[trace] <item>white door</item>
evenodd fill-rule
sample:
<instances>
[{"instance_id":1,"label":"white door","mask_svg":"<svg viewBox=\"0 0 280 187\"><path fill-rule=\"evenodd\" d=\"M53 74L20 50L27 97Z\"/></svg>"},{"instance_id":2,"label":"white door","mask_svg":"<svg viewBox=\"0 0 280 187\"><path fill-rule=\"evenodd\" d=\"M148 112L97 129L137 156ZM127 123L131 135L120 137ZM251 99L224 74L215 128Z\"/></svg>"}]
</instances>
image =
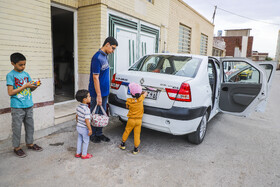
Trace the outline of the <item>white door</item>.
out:
<instances>
[{"instance_id":1,"label":"white door","mask_svg":"<svg viewBox=\"0 0 280 187\"><path fill-rule=\"evenodd\" d=\"M136 46L137 32L134 30L126 28L119 26L117 26L116 29L116 38L118 42L118 47L115 53L115 73L122 72L120 71L126 70L135 62L136 58Z\"/></svg>"},{"instance_id":2,"label":"white door","mask_svg":"<svg viewBox=\"0 0 280 187\"><path fill-rule=\"evenodd\" d=\"M257 109L261 103L262 106L268 96L268 81L266 73L264 69L254 62L248 59L244 58L226 58L221 60L223 64L220 66L221 76L221 83L219 101L219 107L220 111L227 113L236 115L245 116L249 115L252 111ZM226 63L230 63L234 65L234 69L235 71L228 75L224 72L224 68L222 68L226 66ZM276 70L274 69L272 72Z\"/></svg>"},{"instance_id":3,"label":"white door","mask_svg":"<svg viewBox=\"0 0 280 187\"><path fill-rule=\"evenodd\" d=\"M140 42L140 53L139 57L141 58L143 56L147 54L155 53L156 36L157 35L154 35L146 33L141 33Z\"/></svg>"}]
</instances>

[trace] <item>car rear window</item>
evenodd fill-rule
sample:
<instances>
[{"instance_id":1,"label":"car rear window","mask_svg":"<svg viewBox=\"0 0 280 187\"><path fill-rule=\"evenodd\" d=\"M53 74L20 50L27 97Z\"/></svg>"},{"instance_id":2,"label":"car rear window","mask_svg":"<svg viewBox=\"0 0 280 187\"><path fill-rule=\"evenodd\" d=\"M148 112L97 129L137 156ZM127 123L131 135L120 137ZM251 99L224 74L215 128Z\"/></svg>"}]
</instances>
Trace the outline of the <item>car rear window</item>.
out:
<instances>
[{"instance_id":1,"label":"car rear window","mask_svg":"<svg viewBox=\"0 0 280 187\"><path fill-rule=\"evenodd\" d=\"M178 76L191 77L195 77L202 60L202 59L198 58L182 56L166 55L149 55L144 57L134 64L129 70L134 71L150 72L152 73L169 74Z\"/></svg>"}]
</instances>

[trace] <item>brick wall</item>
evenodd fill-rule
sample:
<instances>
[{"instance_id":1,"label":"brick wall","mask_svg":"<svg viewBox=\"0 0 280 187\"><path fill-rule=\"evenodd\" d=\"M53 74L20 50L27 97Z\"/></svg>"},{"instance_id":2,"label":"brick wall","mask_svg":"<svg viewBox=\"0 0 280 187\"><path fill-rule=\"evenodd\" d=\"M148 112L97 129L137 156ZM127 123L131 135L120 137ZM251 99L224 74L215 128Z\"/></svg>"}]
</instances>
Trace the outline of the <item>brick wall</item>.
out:
<instances>
[{"instance_id":1,"label":"brick wall","mask_svg":"<svg viewBox=\"0 0 280 187\"><path fill-rule=\"evenodd\" d=\"M242 36L226 36L222 37L226 43L226 56L234 56L234 53L235 47L239 47L240 50L242 50L242 47L247 47L247 52L246 57L251 57L252 55L253 38L253 36L249 36L248 38L248 42L247 46L242 46Z\"/></svg>"},{"instance_id":2,"label":"brick wall","mask_svg":"<svg viewBox=\"0 0 280 187\"><path fill-rule=\"evenodd\" d=\"M252 52L253 40L253 36L252 36L248 37L247 54L246 57L252 57Z\"/></svg>"},{"instance_id":3,"label":"brick wall","mask_svg":"<svg viewBox=\"0 0 280 187\"><path fill-rule=\"evenodd\" d=\"M222 37L224 40L226 44L226 56L234 56L234 53L235 47L239 47L241 51L242 41L242 36L230 36L228 37Z\"/></svg>"}]
</instances>

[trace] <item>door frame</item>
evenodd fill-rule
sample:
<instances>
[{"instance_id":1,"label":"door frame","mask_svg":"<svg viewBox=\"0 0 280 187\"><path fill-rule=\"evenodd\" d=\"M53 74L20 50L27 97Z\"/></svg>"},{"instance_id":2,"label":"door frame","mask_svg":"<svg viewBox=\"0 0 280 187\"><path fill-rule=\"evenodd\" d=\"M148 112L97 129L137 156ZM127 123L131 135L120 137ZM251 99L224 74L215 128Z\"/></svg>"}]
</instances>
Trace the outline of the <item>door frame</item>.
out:
<instances>
[{"instance_id":1,"label":"door frame","mask_svg":"<svg viewBox=\"0 0 280 187\"><path fill-rule=\"evenodd\" d=\"M128 32L135 34L136 34L135 47L135 52L134 50L135 56L135 58L137 58L137 54L136 56L137 50L137 30L134 30L130 28L120 25L115 25L114 30L114 32L116 35L114 36L117 40L117 30L120 30ZM116 64L115 62L117 62L117 55L115 53L114 57L114 64L113 68L114 70L114 74L116 71L116 69L117 63ZM133 64L128 65L130 66ZM134 57L133 58L134 60Z\"/></svg>"},{"instance_id":2,"label":"door frame","mask_svg":"<svg viewBox=\"0 0 280 187\"><path fill-rule=\"evenodd\" d=\"M75 78L74 87L74 92L75 94L78 90L78 37L77 32L78 34L77 23L77 9L72 8L55 3L52 2L51 5L51 7L54 7L62 9L68 11L73 12L73 37L74 45L73 43L74 59L74 80ZM72 100L64 101L63 102L55 103L55 105L59 104L63 104L75 101L75 99ZM54 73L54 60L53 49L52 50L53 71L51 72ZM53 85L54 83L54 74L53 76ZM53 42L52 43L52 48L53 48ZM53 39L51 40L52 42L53 40ZM55 90L55 87L54 88Z\"/></svg>"},{"instance_id":3,"label":"door frame","mask_svg":"<svg viewBox=\"0 0 280 187\"><path fill-rule=\"evenodd\" d=\"M114 10L108 8L107 13L107 25L108 27L107 32L107 36L111 36L115 37L116 33L115 25L120 25L136 31L137 32L136 49L136 60L140 59L140 54L139 56L140 50L140 40L141 34L148 34L155 35L156 38L155 51L156 54L159 50L160 30L160 26L154 25L150 23L143 21L139 18L130 16L131 15L124 14ZM110 66L110 75L112 76L115 72L115 64L115 54L112 54L108 56L108 58Z\"/></svg>"}]
</instances>

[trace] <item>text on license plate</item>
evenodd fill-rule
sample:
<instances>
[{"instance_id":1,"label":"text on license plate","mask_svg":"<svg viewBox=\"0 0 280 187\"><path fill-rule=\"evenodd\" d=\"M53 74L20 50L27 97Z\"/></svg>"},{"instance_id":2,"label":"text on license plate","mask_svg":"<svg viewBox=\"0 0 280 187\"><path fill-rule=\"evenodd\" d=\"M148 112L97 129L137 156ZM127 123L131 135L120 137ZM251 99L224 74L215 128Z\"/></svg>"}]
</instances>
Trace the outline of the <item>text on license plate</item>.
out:
<instances>
[{"instance_id":1,"label":"text on license plate","mask_svg":"<svg viewBox=\"0 0 280 187\"><path fill-rule=\"evenodd\" d=\"M156 100L157 98L157 91L145 90L142 90L147 92L147 97L145 97L151 99ZM127 94L130 95L131 95L129 87L128 90Z\"/></svg>"}]
</instances>

